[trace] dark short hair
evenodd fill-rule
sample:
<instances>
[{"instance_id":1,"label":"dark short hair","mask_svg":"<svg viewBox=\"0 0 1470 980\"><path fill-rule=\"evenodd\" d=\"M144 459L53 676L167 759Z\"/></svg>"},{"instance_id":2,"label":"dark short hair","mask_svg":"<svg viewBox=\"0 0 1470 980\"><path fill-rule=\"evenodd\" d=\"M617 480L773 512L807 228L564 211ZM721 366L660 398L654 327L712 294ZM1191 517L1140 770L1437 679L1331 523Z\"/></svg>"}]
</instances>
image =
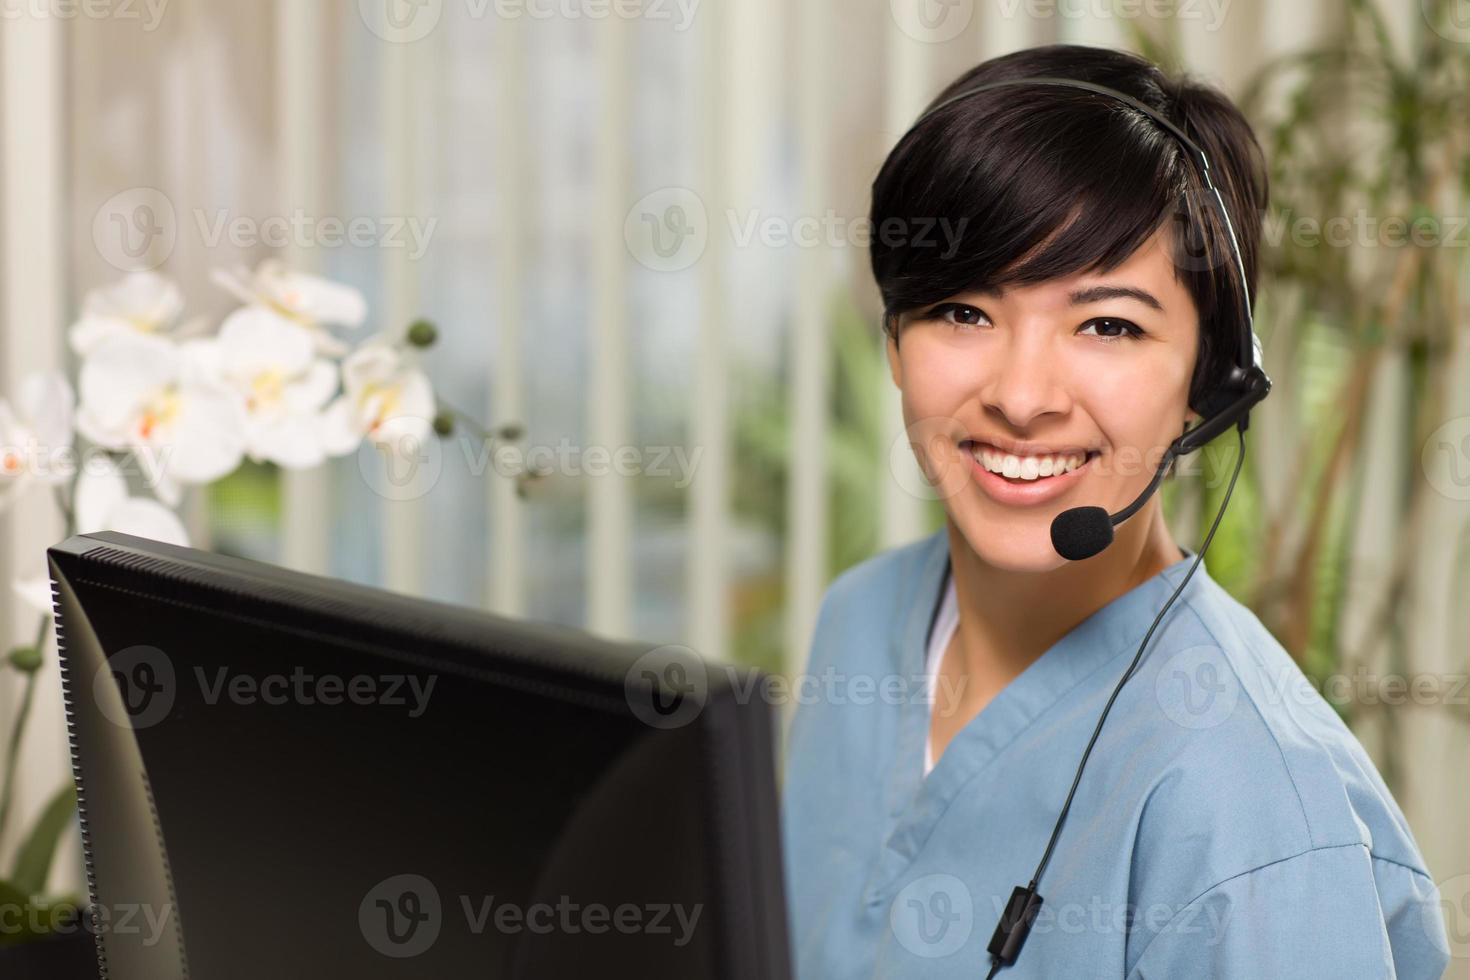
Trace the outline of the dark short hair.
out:
<instances>
[{"instance_id":1,"label":"dark short hair","mask_svg":"<svg viewBox=\"0 0 1470 980\"><path fill-rule=\"evenodd\" d=\"M873 234L869 254L884 306L884 330L898 340L898 315L967 290L1032 284L1087 270L1107 271L1121 263L1163 225L1173 222L1176 274L1193 298L1201 323L1199 352L1188 400L1197 410L1209 388L1235 361L1242 299L1227 232L1209 203L1198 163L1156 120L1114 98L1070 87L1009 85L977 93L926 115L893 147L872 185L871 228L921 228L947 218L950 236ZM1039 76L1074 78L1103 85L1131 96L1182 128L1206 153L1239 241L1250 296L1254 296L1261 226L1269 192L1264 157L1247 120L1218 89L1184 77L1170 78L1155 64L1128 52L1074 45L1051 45L1016 52L986 61L958 77L930 105L931 110L958 93L987 82Z\"/></svg>"}]
</instances>

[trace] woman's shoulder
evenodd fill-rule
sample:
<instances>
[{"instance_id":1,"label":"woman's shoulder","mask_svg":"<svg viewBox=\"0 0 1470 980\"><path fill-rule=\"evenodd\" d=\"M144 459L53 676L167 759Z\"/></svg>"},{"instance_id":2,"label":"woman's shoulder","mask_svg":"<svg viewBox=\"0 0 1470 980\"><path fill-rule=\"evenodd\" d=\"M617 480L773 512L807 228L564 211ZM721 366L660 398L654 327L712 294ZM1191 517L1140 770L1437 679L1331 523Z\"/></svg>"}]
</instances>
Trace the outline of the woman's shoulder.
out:
<instances>
[{"instance_id":1,"label":"woman's shoulder","mask_svg":"<svg viewBox=\"0 0 1470 980\"><path fill-rule=\"evenodd\" d=\"M1157 841L1174 848L1181 838L1197 849L1193 866L1223 879L1323 849L1361 847L1370 858L1427 877L1428 872L1401 810L1362 744L1257 616L1207 575L1183 602L1181 626L1161 632L1164 642L1151 649L1130 685L1126 720L1113 734L1153 748L1151 763L1141 774L1138 842Z\"/></svg>"},{"instance_id":2,"label":"woman's shoulder","mask_svg":"<svg viewBox=\"0 0 1470 980\"><path fill-rule=\"evenodd\" d=\"M1276 897L1270 925L1230 930L1241 950L1197 951L1186 936L1165 938L1146 928L1136 940L1149 959L1132 958L1141 975L1182 975L1235 955L1256 963L1262 942L1297 951L1308 934L1339 948L1358 947L1353 963L1391 955L1402 976L1435 974L1446 958L1434 885L1402 812L1363 746L1255 614L1207 576L1183 596L1177 620L1163 629L1113 710L1099 754L1110 759L1097 775L1116 807L1124 807L1132 848L1129 898L1138 908L1169 907L1178 913L1161 932L1171 934L1201 908L1223 917L1260 909L1262 894Z\"/></svg>"},{"instance_id":3,"label":"woman's shoulder","mask_svg":"<svg viewBox=\"0 0 1470 980\"><path fill-rule=\"evenodd\" d=\"M895 596L905 584L913 584L927 570L936 575L941 573L948 555L947 532L942 528L925 537L881 551L848 567L835 577L825 591L823 602L848 605L869 603L880 596Z\"/></svg>"},{"instance_id":4,"label":"woman's shoulder","mask_svg":"<svg viewBox=\"0 0 1470 980\"><path fill-rule=\"evenodd\" d=\"M925 587L932 587L936 600L948 554L947 532L942 528L926 537L882 551L846 568L831 581L822 597L813 636L813 649L854 636L871 637L889 635L901 626L916 606L921 607Z\"/></svg>"}]
</instances>

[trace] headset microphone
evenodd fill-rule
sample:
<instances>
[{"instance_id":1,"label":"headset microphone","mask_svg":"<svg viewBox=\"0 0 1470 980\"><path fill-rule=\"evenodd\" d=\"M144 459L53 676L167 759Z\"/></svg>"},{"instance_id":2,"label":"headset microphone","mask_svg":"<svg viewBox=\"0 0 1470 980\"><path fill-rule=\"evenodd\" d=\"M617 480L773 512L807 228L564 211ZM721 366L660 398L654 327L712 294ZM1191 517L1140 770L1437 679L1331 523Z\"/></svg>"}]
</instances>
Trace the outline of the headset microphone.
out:
<instances>
[{"instance_id":1,"label":"headset microphone","mask_svg":"<svg viewBox=\"0 0 1470 980\"><path fill-rule=\"evenodd\" d=\"M1233 423L1238 423L1242 433L1248 426L1249 408L1269 391L1270 379L1257 369L1257 375L1250 375L1249 388L1230 405L1185 432L1168 447L1147 487L1124 509L1110 515L1106 509L1096 506L1073 507L1059 513L1052 521L1051 537L1054 548L1062 557L1076 561L1094 556L1110 545L1114 537L1113 529L1138 511L1158 488L1173 461L1203 446Z\"/></svg>"}]
</instances>

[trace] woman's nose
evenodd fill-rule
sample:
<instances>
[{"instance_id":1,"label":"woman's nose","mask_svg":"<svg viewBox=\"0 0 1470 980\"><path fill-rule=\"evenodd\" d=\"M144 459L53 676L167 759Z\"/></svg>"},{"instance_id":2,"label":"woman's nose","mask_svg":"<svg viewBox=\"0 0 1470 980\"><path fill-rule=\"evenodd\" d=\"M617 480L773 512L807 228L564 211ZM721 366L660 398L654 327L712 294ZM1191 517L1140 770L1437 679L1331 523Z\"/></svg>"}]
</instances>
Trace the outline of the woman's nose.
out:
<instances>
[{"instance_id":1,"label":"woman's nose","mask_svg":"<svg viewBox=\"0 0 1470 980\"><path fill-rule=\"evenodd\" d=\"M1027 429L1039 417L1049 413L1065 411L1070 399L1063 377L1064 365L1060 363L1056 352L1045 343L1045 338L1033 336L1010 341L999 351L980 393L983 407L1001 414L1016 429Z\"/></svg>"}]
</instances>

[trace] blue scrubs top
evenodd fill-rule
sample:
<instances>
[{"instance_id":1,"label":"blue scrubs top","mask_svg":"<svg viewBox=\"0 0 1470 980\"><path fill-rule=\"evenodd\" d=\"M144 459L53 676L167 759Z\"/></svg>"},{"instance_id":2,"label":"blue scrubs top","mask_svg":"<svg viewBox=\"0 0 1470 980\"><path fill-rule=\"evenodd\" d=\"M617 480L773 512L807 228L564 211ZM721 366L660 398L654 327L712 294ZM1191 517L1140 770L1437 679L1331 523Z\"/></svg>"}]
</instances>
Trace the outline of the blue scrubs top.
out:
<instances>
[{"instance_id":1,"label":"blue scrubs top","mask_svg":"<svg viewBox=\"0 0 1470 980\"><path fill-rule=\"evenodd\" d=\"M999 978L1440 978L1450 957L1438 895L1404 817L1363 748L1255 615L1215 583L1201 564L1154 634L1144 660L1110 712L1039 890L1044 903L1019 958ZM985 947L1014 886L1026 884L1036 867L1100 711L1152 622L1194 560L1193 553L1089 616L1020 674L951 740L927 778L922 768L930 711L924 660L927 636L948 570L948 535L944 528L927 539L879 555L841 574L823 598L806 672L798 677L784 771L782 825L794 959L799 980L984 977L991 961Z\"/></svg>"}]
</instances>

